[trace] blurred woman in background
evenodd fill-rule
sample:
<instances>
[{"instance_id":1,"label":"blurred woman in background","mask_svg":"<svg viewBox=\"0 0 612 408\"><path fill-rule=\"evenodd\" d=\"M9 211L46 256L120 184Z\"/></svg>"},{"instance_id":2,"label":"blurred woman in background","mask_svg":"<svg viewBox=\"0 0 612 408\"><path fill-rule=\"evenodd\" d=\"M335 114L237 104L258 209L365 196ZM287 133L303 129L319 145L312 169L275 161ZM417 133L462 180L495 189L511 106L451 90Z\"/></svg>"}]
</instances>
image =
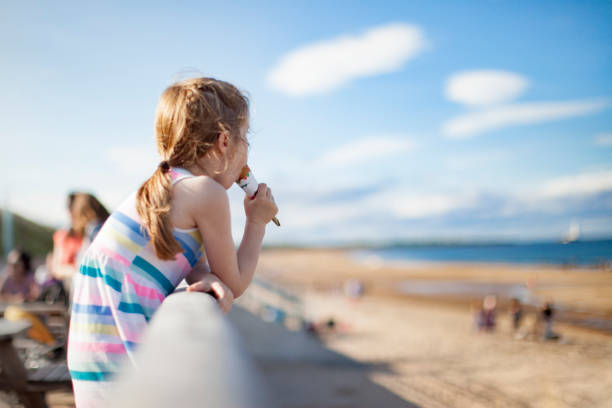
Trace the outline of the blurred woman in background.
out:
<instances>
[{"instance_id":1,"label":"blurred woman in background","mask_svg":"<svg viewBox=\"0 0 612 408\"><path fill-rule=\"evenodd\" d=\"M83 228L83 241L80 248L80 252L87 248L93 240L110 214L102 204L94 195L86 193L76 193L73 204L73 213L74 215L73 224Z\"/></svg>"},{"instance_id":2,"label":"blurred woman in background","mask_svg":"<svg viewBox=\"0 0 612 408\"><path fill-rule=\"evenodd\" d=\"M53 241L54 245L53 250L52 273L55 278L62 280L69 292L72 278L76 272L80 256L84 251L100 229L102 225L108 217L109 213L99 200L91 194L79 192L69 194L67 202L71 223L69 230L61 229L55 232L53 236Z\"/></svg>"}]
</instances>

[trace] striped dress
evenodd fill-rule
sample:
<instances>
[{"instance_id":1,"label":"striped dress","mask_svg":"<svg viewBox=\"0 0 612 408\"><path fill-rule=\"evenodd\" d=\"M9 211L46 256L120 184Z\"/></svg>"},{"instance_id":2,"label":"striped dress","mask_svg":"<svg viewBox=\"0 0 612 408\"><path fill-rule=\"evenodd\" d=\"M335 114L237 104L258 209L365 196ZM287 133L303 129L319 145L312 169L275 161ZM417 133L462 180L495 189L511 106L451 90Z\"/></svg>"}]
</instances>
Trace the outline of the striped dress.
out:
<instances>
[{"instance_id":1,"label":"striped dress","mask_svg":"<svg viewBox=\"0 0 612 408\"><path fill-rule=\"evenodd\" d=\"M110 395L111 379L128 360L134 363L133 353L149 321L162 302L189 273L202 254L202 240L198 229L187 230L174 228L174 236L184 250L172 261L163 261L158 259L136 212L135 203L136 194L132 194L108 219L86 252L74 281L72 310L70 323L68 347L68 365L72 379L76 404L78 408L105 406L105 398ZM184 169L172 168L169 172L174 184L193 175Z\"/></svg>"}]
</instances>

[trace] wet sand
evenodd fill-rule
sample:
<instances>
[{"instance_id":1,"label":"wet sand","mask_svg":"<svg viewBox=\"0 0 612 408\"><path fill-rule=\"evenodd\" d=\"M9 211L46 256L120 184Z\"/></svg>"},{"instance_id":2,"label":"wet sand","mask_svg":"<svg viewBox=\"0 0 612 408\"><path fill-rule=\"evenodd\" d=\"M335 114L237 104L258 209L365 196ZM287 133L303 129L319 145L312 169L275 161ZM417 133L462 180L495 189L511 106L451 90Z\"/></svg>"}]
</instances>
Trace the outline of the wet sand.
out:
<instances>
[{"instance_id":1,"label":"wet sand","mask_svg":"<svg viewBox=\"0 0 612 408\"><path fill-rule=\"evenodd\" d=\"M450 296L427 294L402 294L397 288L401 282L470 282L479 285L525 285L528 281L535 297L542 300L552 300L567 315L610 317L612 313L612 274L604 270L563 269L537 266L438 264L385 265L379 262L359 263L342 251L328 250L270 250L263 252L257 272L259 276L288 288L301 296L306 317L321 322L333 317L337 327L321 336L322 343L333 351L364 365L364 371L370 381L405 401L406 406L437 407L612 407L612 337L604 331L582 328L573 324L557 323L554 329L562 335L560 341L542 341L540 333L520 339L515 337L504 309L507 300L501 298L497 330L493 333L479 333L474 330L471 309L472 296ZM342 286L347 280L357 278L365 284L365 295L357 302L342 295ZM368 406L347 398L344 405L332 400L314 405L294 404L290 406ZM323 371L318 374L319 384L326 383L325 376L332 382L337 373ZM531 328L535 323L534 315L528 312L524 326ZM302 385L312 393L318 392L308 381Z\"/></svg>"}]
</instances>

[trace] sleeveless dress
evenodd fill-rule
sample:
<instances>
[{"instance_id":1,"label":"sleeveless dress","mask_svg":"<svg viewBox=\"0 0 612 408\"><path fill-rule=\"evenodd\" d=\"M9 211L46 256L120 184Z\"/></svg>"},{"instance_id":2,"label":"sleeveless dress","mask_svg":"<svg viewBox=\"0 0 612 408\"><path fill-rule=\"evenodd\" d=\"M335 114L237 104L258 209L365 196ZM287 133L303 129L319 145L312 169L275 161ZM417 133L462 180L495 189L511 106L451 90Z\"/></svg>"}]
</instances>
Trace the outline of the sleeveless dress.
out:
<instances>
[{"instance_id":1,"label":"sleeveless dress","mask_svg":"<svg viewBox=\"0 0 612 408\"><path fill-rule=\"evenodd\" d=\"M72 378L75 401L77 408L105 406L105 400L112 391L112 378L128 360L134 363L133 353L149 321L162 302L189 273L202 254L202 239L198 228L187 230L174 228L173 234L183 250L174 260L166 261L158 259L137 213L135 205L136 197L135 192L111 214L84 255L74 282L74 293L70 323L67 358L69 370ZM173 185L182 180L194 176L185 169L171 168L169 172Z\"/></svg>"}]
</instances>

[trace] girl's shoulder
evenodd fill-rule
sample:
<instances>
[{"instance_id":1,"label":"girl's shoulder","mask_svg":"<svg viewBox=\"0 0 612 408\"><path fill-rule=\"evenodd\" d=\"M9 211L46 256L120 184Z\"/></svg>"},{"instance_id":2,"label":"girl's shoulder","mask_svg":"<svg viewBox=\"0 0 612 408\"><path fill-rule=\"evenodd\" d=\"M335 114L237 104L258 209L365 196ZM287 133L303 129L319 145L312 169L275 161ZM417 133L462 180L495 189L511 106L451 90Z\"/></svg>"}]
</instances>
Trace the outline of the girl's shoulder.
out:
<instances>
[{"instance_id":1,"label":"girl's shoulder","mask_svg":"<svg viewBox=\"0 0 612 408\"><path fill-rule=\"evenodd\" d=\"M173 199L180 195L184 196L189 199L194 199L207 201L211 200L215 200L221 197L227 198L227 193L223 186L209 176L194 176L192 177L186 178L173 185Z\"/></svg>"},{"instance_id":2,"label":"girl's shoulder","mask_svg":"<svg viewBox=\"0 0 612 408\"><path fill-rule=\"evenodd\" d=\"M194 217L205 212L209 214L214 214L221 208L229 208L229 200L226 189L213 179L207 176L195 176L183 180L173 186L172 201L173 212L186 212Z\"/></svg>"}]
</instances>

